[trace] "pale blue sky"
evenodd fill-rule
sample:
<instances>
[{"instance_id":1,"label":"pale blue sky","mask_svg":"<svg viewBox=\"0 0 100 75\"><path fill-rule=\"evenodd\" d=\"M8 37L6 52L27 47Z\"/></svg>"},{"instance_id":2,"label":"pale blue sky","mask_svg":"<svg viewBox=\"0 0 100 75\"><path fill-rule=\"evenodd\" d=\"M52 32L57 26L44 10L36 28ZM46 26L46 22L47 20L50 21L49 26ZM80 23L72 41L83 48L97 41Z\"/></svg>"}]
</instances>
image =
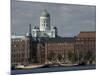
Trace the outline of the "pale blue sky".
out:
<instances>
[{"instance_id":1,"label":"pale blue sky","mask_svg":"<svg viewBox=\"0 0 100 75\"><path fill-rule=\"evenodd\" d=\"M64 4L44 3L28 2L23 2L12 0L11 11L11 32L16 32L17 35L22 35L28 32L28 25L31 24L33 25L31 26L39 26L40 21L39 19L41 14L44 9L47 9L48 13L49 12L51 19L51 25L56 26L58 29L58 34L61 36L73 36L77 34L81 31L95 31L96 29L96 7L94 6L86 6L80 5Z\"/></svg>"}]
</instances>

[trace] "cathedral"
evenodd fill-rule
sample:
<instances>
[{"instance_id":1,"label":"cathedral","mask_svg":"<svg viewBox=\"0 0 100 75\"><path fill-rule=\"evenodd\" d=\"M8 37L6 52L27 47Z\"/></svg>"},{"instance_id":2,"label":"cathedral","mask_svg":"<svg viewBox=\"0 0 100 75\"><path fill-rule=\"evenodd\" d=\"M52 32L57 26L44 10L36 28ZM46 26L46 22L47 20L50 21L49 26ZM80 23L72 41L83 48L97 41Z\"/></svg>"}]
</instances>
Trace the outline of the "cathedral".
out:
<instances>
[{"instance_id":1,"label":"cathedral","mask_svg":"<svg viewBox=\"0 0 100 75\"><path fill-rule=\"evenodd\" d=\"M41 15L40 18L40 27L38 27L34 26L32 30L32 36L35 37L44 37L55 38L57 35L57 28L50 25L50 14L46 11L48 10L44 10Z\"/></svg>"}]
</instances>

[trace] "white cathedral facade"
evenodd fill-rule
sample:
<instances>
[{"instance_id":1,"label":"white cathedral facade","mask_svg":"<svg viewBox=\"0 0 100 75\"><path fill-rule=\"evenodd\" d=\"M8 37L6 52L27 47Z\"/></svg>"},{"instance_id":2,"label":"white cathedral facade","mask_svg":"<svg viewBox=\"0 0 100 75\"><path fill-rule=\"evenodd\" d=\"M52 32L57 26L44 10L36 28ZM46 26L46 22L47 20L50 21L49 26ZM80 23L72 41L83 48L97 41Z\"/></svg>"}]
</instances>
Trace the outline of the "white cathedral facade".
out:
<instances>
[{"instance_id":1,"label":"white cathedral facade","mask_svg":"<svg viewBox=\"0 0 100 75\"><path fill-rule=\"evenodd\" d=\"M32 29L30 24L29 26L29 32L24 36L28 36L32 35L32 37L36 37L34 38L39 37L44 37L53 38L57 37L57 28L53 26L50 25L50 14L46 11L48 10L44 10L41 15L40 18L40 27L33 26ZM21 36L16 35L16 33L13 33L12 36L12 38L23 38L23 35Z\"/></svg>"},{"instance_id":2,"label":"white cathedral facade","mask_svg":"<svg viewBox=\"0 0 100 75\"><path fill-rule=\"evenodd\" d=\"M32 36L35 37L44 37L55 38L57 35L57 28L53 26L50 25L50 14L46 11L48 10L44 10L41 15L40 18L40 27L39 28L35 26L32 28Z\"/></svg>"}]
</instances>

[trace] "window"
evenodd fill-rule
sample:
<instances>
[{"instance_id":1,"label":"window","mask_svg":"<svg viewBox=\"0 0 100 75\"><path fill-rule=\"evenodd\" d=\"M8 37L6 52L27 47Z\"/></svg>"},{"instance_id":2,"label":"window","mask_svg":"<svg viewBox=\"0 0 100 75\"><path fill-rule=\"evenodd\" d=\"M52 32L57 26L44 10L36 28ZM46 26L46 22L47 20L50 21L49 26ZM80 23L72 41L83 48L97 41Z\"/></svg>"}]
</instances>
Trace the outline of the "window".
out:
<instances>
[{"instance_id":1,"label":"window","mask_svg":"<svg viewBox=\"0 0 100 75\"><path fill-rule=\"evenodd\" d=\"M19 40L22 42L24 40Z\"/></svg>"},{"instance_id":2,"label":"window","mask_svg":"<svg viewBox=\"0 0 100 75\"><path fill-rule=\"evenodd\" d=\"M13 46L16 47L16 45Z\"/></svg>"}]
</instances>

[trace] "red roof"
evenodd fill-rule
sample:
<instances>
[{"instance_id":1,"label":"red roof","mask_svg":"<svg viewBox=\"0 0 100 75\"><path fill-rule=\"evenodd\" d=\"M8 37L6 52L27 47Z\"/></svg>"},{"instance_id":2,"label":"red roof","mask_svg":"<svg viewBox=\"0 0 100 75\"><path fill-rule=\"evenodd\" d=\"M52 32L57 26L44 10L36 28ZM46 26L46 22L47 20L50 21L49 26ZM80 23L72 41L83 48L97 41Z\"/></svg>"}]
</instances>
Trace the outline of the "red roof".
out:
<instances>
[{"instance_id":1,"label":"red roof","mask_svg":"<svg viewBox=\"0 0 100 75\"><path fill-rule=\"evenodd\" d=\"M82 38L80 37L85 38L92 38L90 37L95 38L96 36L96 32L94 31L86 31L88 32L84 31L83 33L83 31L79 33L76 37L78 37Z\"/></svg>"}]
</instances>

